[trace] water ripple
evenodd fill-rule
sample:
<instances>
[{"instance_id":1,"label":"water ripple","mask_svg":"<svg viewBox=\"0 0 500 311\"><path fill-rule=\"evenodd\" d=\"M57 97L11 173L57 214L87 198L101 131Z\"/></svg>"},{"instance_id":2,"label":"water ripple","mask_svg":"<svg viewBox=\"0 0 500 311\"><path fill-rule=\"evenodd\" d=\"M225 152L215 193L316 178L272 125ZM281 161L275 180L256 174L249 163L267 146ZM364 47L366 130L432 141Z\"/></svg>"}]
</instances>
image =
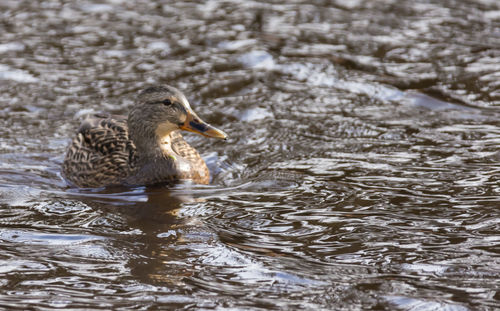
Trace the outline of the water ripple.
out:
<instances>
[{"instance_id":1,"label":"water ripple","mask_svg":"<svg viewBox=\"0 0 500 311\"><path fill-rule=\"evenodd\" d=\"M0 2L0 233L0 305L8 310L45 309L285 309L355 310L362 309L415 309L492 310L498 308L499 248L499 155L500 133L498 55L499 4L495 1L434 2L414 1L280 1L164 1L160 3L145 1L23 2L6 0ZM85 114L97 111L126 114L140 88L157 83L169 83L183 90L200 116L229 134L228 141L213 141L187 133L186 137L205 158L213 177L210 186L183 183L174 188L150 187L95 189L71 189L62 178L60 168L67 143Z\"/></svg>"}]
</instances>

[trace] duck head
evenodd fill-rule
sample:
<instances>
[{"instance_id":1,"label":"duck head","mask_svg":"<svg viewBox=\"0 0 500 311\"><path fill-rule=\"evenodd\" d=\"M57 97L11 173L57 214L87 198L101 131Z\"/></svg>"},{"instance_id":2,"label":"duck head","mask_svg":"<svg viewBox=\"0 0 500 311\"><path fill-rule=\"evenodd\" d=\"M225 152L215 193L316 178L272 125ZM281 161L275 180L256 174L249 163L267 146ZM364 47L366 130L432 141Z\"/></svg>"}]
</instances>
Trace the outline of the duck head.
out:
<instances>
[{"instance_id":1,"label":"duck head","mask_svg":"<svg viewBox=\"0 0 500 311\"><path fill-rule=\"evenodd\" d=\"M140 93L138 97L138 102L129 113L128 122L131 137L134 141L153 136L158 140L176 130L183 130L193 132L204 136L222 139L226 139L227 135L222 131L202 121L192 109L188 101L182 92L172 86L162 85L147 88Z\"/></svg>"}]
</instances>

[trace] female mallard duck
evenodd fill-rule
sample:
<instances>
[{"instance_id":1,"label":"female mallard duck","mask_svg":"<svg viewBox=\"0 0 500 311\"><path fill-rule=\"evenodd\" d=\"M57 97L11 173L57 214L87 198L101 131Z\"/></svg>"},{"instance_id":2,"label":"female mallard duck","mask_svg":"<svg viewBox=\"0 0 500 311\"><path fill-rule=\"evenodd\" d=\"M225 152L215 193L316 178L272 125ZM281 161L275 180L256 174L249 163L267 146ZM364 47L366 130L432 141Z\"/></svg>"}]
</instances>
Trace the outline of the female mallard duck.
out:
<instances>
[{"instance_id":1,"label":"female mallard duck","mask_svg":"<svg viewBox=\"0 0 500 311\"><path fill-rule=\"evenodd\" d=\"M192 110L185 96L176 88L169 86L154 86L144 90L139 94L137 103L132 107L128 117L97 114L84 120L70 146L63 163L63 173L66 179L78 187L99 187L115 185L146 185L160 183L170 183L183 179L188 179L201 184L208 184L210 178L208 168L198 152L185 141L178 130L190 131L209 137L225 139L226 134L202 121Z\"/></svg>"}]
</instances>

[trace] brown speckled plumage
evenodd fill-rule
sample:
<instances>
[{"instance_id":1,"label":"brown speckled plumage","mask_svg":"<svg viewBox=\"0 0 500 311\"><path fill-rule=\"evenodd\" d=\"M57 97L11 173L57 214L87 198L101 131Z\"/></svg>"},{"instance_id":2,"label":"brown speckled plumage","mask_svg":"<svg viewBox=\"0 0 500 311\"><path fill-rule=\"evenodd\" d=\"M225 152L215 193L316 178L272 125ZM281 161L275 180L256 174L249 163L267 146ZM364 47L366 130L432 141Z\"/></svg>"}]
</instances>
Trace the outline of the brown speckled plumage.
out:
<instances>
[{"instance_id":1,"label":"brown speckled plumage","mask_svg":"<svg viewBox=\"0 0 500 311\"><path fill-rule=\"evenodd\" d=\"M144 185L162 183L171 183L183 179L188 179L201 184L208 184L210 177L208 168L198 152L185 141L179 131L181 129L195 132L209 137L226 138L225 134L200 120L192 110L183 94L175 88L168 86L158 86L146 89L139 95L138 102L131 110L128 117L103 114L95 114L85 119L68 149L63 165L63 173L66 179L78 187L100 187L114 185Z\"/></svg>"}]
</instances>

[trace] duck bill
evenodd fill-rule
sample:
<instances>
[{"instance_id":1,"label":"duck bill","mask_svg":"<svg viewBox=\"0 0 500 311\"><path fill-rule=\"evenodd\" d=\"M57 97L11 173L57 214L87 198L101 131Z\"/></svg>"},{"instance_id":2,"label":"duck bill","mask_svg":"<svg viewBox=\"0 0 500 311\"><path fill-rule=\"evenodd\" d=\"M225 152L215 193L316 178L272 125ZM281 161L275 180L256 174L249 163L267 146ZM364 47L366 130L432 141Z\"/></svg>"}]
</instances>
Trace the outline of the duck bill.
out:
<instances>
[{"instance_id":1,"label":"duck bill","mask_svg":"<svg viewBox=\"0 0 500 311\"><path fill-rule=\"evenodd\" d=\"M226 139L227 135L222 131L206 123L200 119L197 115L192 112L188 112L185 122L178 127L182 130L193 132L207 137L217 138L222 139Z\"/></svg>"}]
</instances>

